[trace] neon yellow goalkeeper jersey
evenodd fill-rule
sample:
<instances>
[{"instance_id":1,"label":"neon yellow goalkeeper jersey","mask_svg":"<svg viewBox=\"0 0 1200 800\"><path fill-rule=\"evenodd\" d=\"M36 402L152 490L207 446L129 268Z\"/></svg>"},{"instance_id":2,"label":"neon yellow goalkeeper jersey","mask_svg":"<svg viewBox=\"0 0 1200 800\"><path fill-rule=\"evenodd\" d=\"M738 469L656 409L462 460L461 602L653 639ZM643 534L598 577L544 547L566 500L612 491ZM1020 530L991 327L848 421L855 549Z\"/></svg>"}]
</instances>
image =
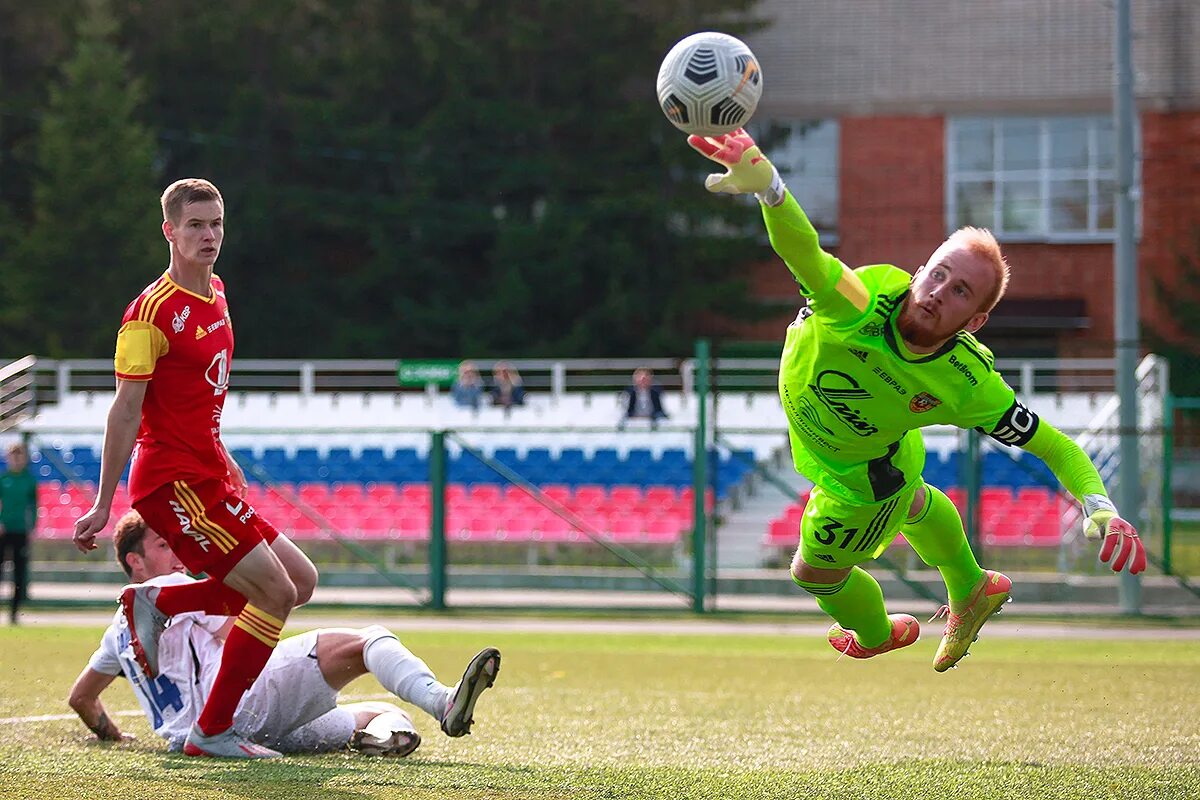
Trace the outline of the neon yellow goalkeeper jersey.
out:
<instances>
[{"instance_id":1,"label":"neon yellow goalkeeper jersey","mask_svg":"<svg viewBox=\"0 0 1200 800\"><path fill-rule=\"evenodd\" d=\"M936 424L977 427L1007 445L1025 445L1037 430L1038 418L1016 400L1014 392L994 369L992 353L969 333L961 332L932 355L909 352L896 328L896 317L909 288L910 273L891 265L866 266L853 271L863 285L853 287L858 294L853 303L847 301L847 284L840 261L818 249L815 241L800 241L806 252L797 251L788 236L797 233L795 214L812 230L791 198L781 207L764 209L773 244L799 278L809 275L812 286L800 285L810 301L787 331L779 375L779 393L789 421L789 436L796 469L823 489L851 501L879 502L920 480L925 452L919 427ZM811 263L796 264L803 257Z\"/></svg>"}]
</instances>

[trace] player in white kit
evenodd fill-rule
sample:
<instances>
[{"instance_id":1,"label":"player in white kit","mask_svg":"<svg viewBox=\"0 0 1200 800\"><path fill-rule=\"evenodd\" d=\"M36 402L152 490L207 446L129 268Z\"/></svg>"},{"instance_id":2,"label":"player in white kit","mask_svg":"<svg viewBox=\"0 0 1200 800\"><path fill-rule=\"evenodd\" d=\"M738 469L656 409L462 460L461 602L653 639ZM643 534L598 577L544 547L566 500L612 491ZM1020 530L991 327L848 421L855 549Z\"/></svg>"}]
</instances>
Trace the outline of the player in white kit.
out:
<instances>
[{"instance_id":1,"label":"player in white kit","mask_svg":"<svg viewBox=\"0 0 1200 800\"><path fill-rule=\"evenodd\" d=\"M360 629L320 629L282 640L258 679L244 696L235 714L235 728L253 743L284 752L323 752L350 746L366 754L403 756L412 752L421 742L409 714L391 703L369 702L338 705L338 690L369 671L393 694L431 714L450 737L469 733L476 700L495 681L501 657L495 648L485 648L470 661L459 684L452 688L439 683L424 662L405 648L391 632L378 625ZM159 640L159 676L150 680L134 659L126 616L119 608L99 647L73 685L68 703L101 740L127 739L105 711L99 695L117 676L126 676L152 728L175 750L180 750L203 705L220 663L224 638L236 617L197 613L175 615ZM119 521L113 537L119 563L133 581L161 586L192 580L167 544L133 511Z\"/></svg>"}]
</instances>

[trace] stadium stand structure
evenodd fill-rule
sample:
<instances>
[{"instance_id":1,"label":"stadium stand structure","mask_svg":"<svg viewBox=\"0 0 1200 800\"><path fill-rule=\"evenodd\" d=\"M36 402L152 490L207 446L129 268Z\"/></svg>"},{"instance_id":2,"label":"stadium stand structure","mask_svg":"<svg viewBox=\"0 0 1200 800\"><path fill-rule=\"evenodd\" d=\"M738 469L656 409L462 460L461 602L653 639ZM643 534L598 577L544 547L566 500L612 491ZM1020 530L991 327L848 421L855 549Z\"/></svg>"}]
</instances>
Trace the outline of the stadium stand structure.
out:
<instances>
[{"instance_id":1,"label":"stadium stand structure","mask_svg":"<svg viewBox=\"0 0 1200 800\"><path fill-rule=\"evenodd\" d=\"M634 423L626 432L615 431L623 412L615 387L626 380L628 364L605 364L611 375L567 372L548 362L540 386L537 372L520 365L530 388L526 406L510 411L485 407L477 412L455 407L444 390L345 390L366 385L363 376L322 379L319 365L263 362L249 365L273 391L232 391L225 407L222 436L248 471L252 484L250 501L298 540L315 539L329 531L362 539L422 542L428 538L430 430L456 431L448 441L447 536L463 542L582 541L588 537L471 455L459 441L507 466L610 539L679 548L692 522L692 455L695 400L682 367L683 382L663 393L670 419L655 432ZM753 390L721 390L709 415L722 447L713 450L709 507L721 513L720 537L740 537L760 555L740 556L742 565L794 548L802 505L779 492L758 492L756 512L739 533L735 508L761 486L755 470L790 473L785 417L768 382ZM112 399L110 364L97 360L92 376L60 363L43 374L54 376L53 389L42 390L56 402L42 402L20 428L32 436L34 467L42 481L45 536L66 538L76 517L89 506L99 472L98 454L106 414ZM983 533L986 544L1052 544L1063 528L1055 480L1038 461L1017 451L988 451L984 463ZM1021 396L1032 409L1052 420L1091 419L1112 393L1089 388L1107 383L1104 364L1069 364L1075 372L1052 373L1027 361L1013 365L1014 382L1029 391ZM960 498L961 437L953 428L925 429L928 454L925 478ZM389 363L376 365L380 389L386 385ZM299 380L271 373L281 369L299 370ZM1089 391L1060 391L1074 379ZM114 513L125 508L119 493ZM276 490L261 484L265 473Z\"/></svg>"}]
</instances>

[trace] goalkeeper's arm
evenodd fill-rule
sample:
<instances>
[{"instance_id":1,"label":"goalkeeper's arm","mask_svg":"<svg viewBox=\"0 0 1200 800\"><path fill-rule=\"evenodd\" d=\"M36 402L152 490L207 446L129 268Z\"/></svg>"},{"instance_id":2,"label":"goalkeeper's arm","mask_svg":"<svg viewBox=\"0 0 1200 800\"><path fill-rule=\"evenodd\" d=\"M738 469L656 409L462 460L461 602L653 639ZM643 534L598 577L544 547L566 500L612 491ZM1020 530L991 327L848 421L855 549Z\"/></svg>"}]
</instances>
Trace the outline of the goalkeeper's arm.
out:
<instances>
[{"instance_id":1,"label":"goalkeeper's arm","mask_svg":"<svg viewBox=\"0 0 1200 800\"><path fill-rule=\"evenodd\" d=\"M1143 571L1147 562L1144 547L1132 525L1120 517L1115 506L1108 497L1102 480L1092 461L1078 444L1045 421L1035 418L1033 435L1021 447L1044 461L1065 488L1084 505L1084 533L1090 538L1103 540L1100 553L1101 560L1109 564L1115 572L1120 572L1128 561L1131 575Z\"/></svg>"},{"instance_id":2,"label":"goalkeeper's arm","mask_svg":"<svg viewBox=\"0 0 1200 800\"><path fill-rule=\"evenodd\" d=\"M705 187L712 192L736 194L756 194L760 201L771 244L799 283L801 293L817 302L820 313L837 318L856 318L868 309L870 299L869 292L857 275L836 258L821 249L817 232L793 196L787 190L778 172L747 133L741 129L722 136L709 138L691 136L688 140L690 145L704 156L728 168L726 173L709 175Z\"/></svg>"}]
</instances>

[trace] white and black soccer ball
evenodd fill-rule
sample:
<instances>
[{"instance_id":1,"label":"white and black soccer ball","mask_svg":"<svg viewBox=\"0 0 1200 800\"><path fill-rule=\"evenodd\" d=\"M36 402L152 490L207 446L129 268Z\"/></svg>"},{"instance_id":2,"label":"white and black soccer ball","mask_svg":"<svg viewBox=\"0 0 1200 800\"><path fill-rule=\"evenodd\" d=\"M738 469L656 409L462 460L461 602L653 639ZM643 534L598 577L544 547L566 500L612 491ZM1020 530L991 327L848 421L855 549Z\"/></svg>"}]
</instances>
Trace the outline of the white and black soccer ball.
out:
<instances>
[{"instance_id":1,"label":"white and black soccer ball","mask_svg":"<svg viewBox=\"0 0 1200 800\"><path fill-rule=\"evenodd\" d=\"M659 104L667 118L678 128L686 133L702 136L716 136L728 133L745 125L754 113L762 93L762 71L757 59L746 44L733 36L717 32L700 32L682 39L668 52L660 67L657 80L657 93Z\"/></svg>"}]
</instances>

